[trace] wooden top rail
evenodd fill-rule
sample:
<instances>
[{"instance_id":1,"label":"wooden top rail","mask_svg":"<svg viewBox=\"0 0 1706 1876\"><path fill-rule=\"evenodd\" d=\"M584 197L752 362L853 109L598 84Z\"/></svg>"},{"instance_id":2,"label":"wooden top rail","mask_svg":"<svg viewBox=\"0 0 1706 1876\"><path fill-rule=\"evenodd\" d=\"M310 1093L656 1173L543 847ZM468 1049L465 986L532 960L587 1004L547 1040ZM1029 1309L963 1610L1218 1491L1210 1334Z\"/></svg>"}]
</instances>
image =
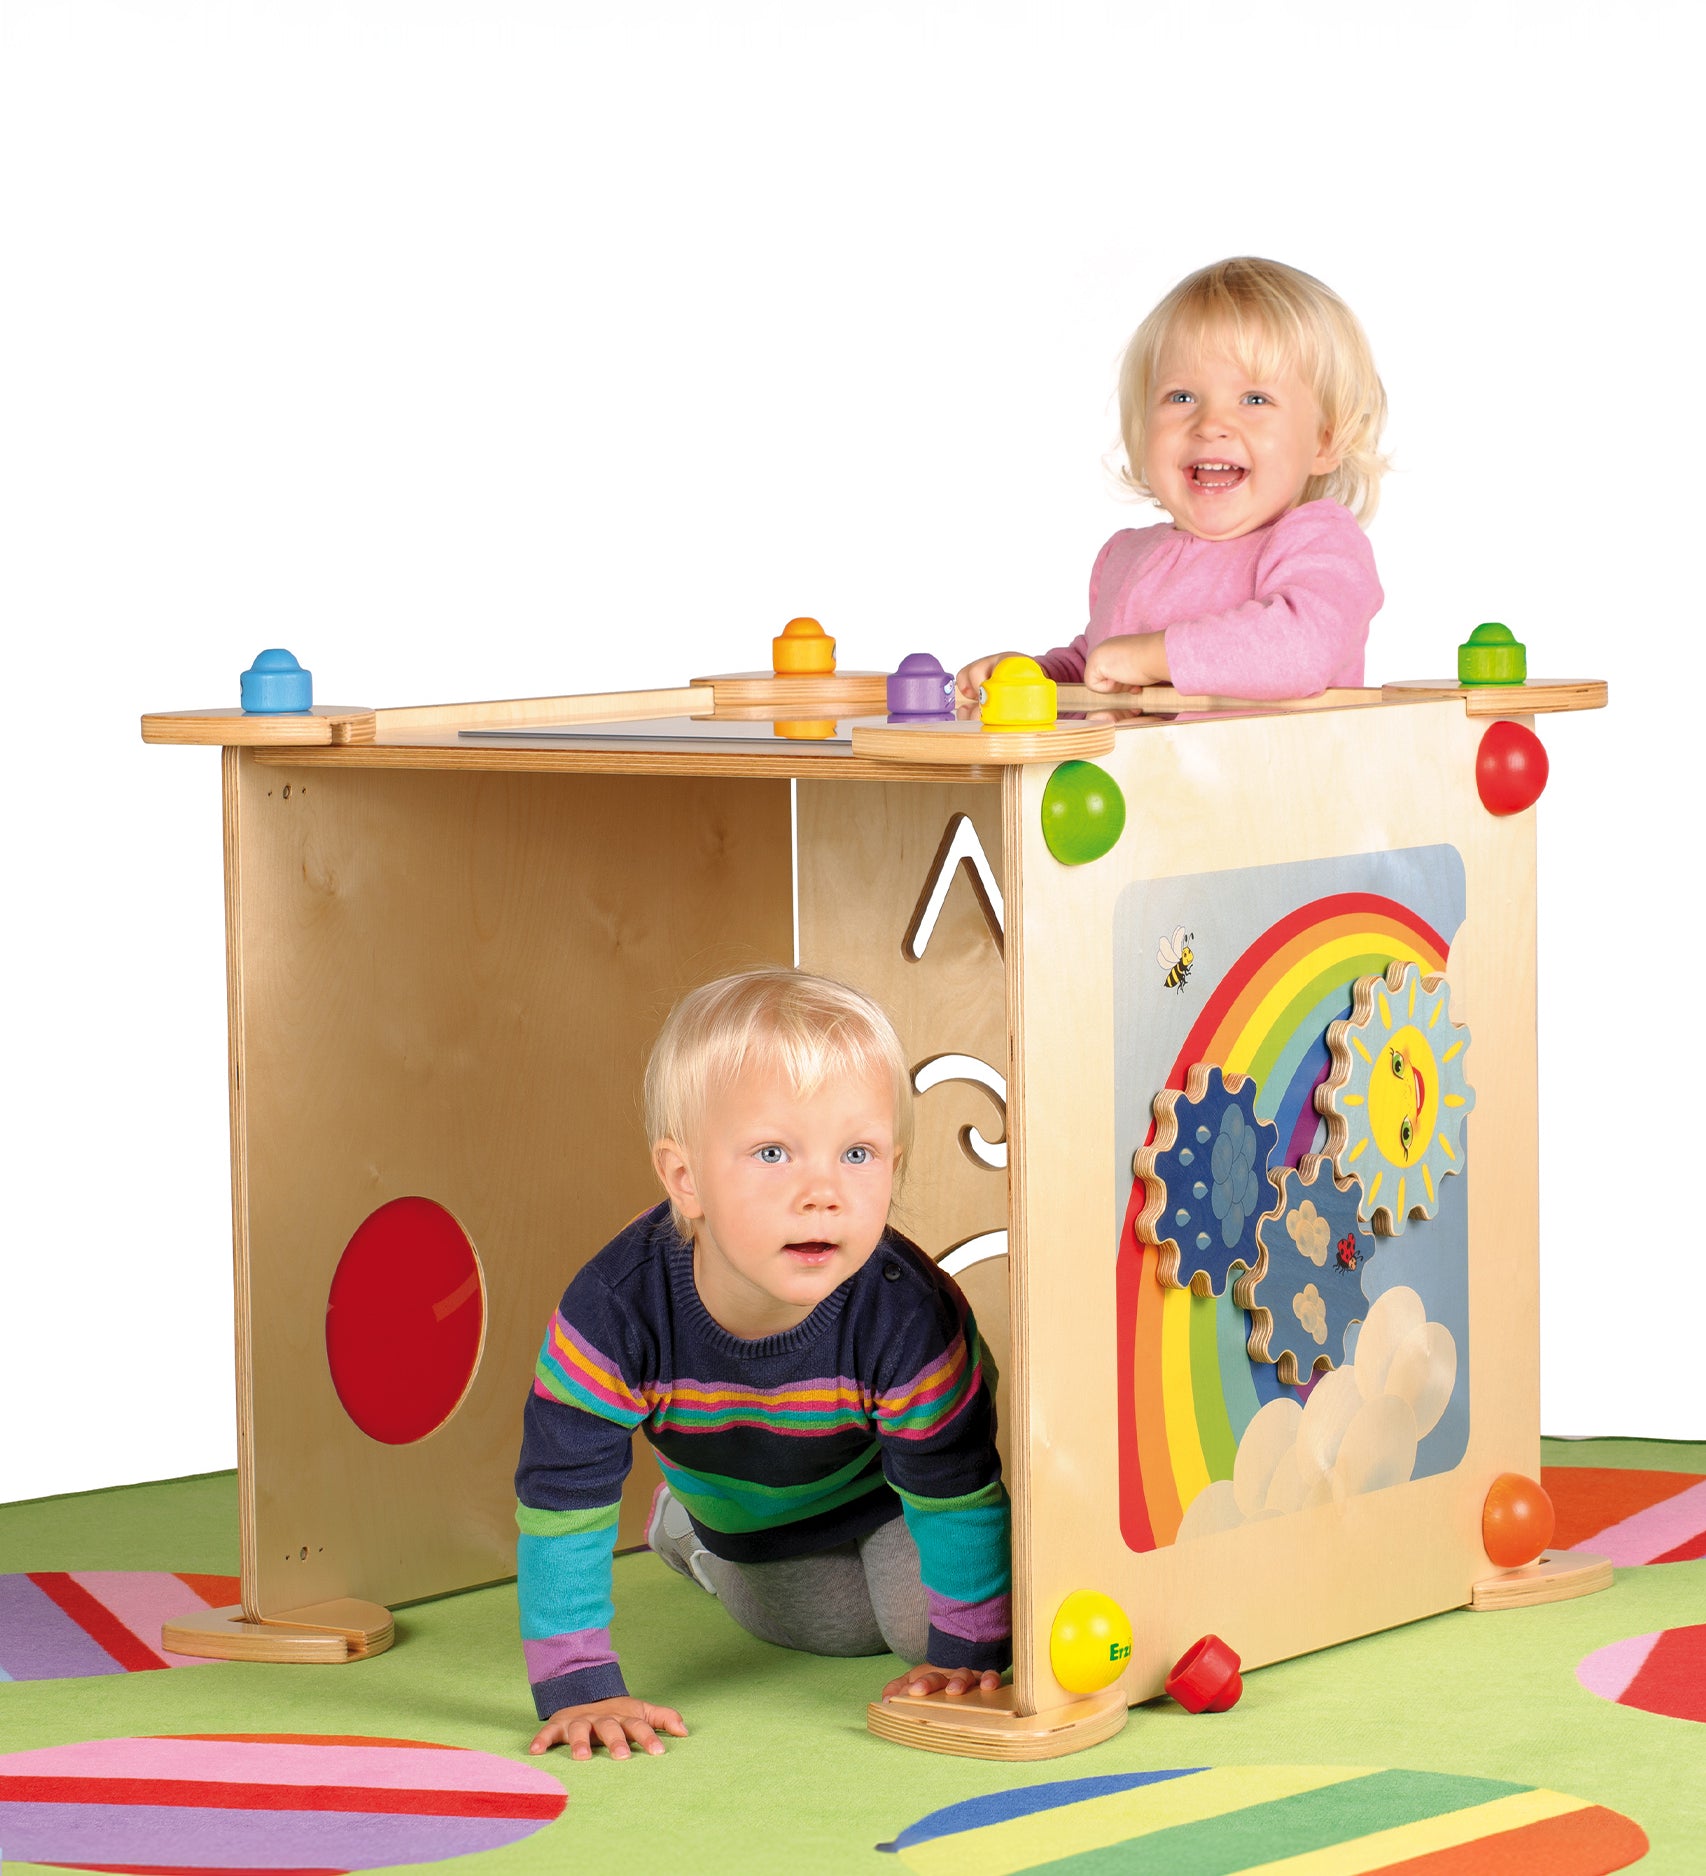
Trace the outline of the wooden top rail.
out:
<instances>
[{"instance_id":1,"label":"wooden top rail","mask_svg":"<svg viewBox=\"0 0 1706 1876\"><path fill-rule=\"evenodd\" d=\"M491 745L459 742L460 737L559 724L612 724L662 718L757 717L798 722L853 720L850 743L853 758L935 767L1000 766L1094 756L1110 748L1116 731L1183 717L1311 712L1461 700L1469 717L1508 717L1603 708L1609 694L1604 680L1536 680L1512 686L1461 687L1447 680L1402 680L1377 688L1331 689L1308 698L1277 701L1182 695L1166 685L1107 695L1069 684L1058 687L1059 720L1047 729L986 731L977 719L900 721L882 716L882 677L871 673L781 679L743 672L671 688L373 709L322 704L301 715L249 714L235 707L144 714L141 724L145 743L281 748L435 748L443 759L456 750L491 752ZM780 746L755 766L768 773L788 750ZM848 760L842 751L818 750L813 761ZM525 750L515 749L517 765L526 766Z\"/></svg>"}]
</instances>

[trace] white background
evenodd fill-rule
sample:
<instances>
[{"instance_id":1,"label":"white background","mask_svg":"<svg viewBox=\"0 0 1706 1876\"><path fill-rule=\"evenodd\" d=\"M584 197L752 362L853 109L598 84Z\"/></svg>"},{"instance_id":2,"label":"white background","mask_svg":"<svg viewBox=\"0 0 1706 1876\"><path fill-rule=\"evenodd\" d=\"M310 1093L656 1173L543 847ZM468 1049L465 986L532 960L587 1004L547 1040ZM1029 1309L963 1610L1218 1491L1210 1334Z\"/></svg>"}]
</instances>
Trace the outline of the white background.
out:
<instances>
[{"instance_id":1,"label":"white background","mask_svg":"<svg viewBox=\"0 0 1706 1876\"><path fill-rule=\"evenodd\" d=\"M1540 810L1544 1429L1558 1434L1706 1434L1697 1356L1702 1052L1692 1006L1699 819L1699 525L1706 488L1695 111L1702 46L1693 5L1054 4L531 4L524 0L5 0L0 48L0 353L5 365L0 560L6 639L6 1218L0 1233L0 1500L218 1468L234 1462L219 793L215 753L142 747L140 712L230 702L254 652L283 643L314 670L317 701L380 705L632 685L763 664L768 638L796 612L823 618L851 668L1060 642L1083 625L1086 571L1108 533L1152 518L1112 492L1113 372L1130 327L1175 278L1228 252L1273 254L1327 278L1364 318L1389 389L1397 467L1372 534L1388 599L1369 646L1370 680L1441 673L1474 622L1510 622L1539 674L1609 677L1610 711L1541 721L1553 775Z\"/></svg>"}]
</instances>

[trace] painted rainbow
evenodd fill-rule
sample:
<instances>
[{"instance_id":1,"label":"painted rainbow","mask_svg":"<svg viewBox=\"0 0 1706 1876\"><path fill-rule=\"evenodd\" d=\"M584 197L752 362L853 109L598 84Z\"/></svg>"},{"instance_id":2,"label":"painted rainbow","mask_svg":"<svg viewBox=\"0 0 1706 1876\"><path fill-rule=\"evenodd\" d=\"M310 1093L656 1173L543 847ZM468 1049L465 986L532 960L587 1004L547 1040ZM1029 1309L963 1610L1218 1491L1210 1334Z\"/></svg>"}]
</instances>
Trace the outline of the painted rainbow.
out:
<instances>
[{"instance_id":1,"label":"painted rainbow","mask_svg":"<svg viewBox=\"0 0 1706 1876\"><path fill-rule=\"evenodd\" d=\"M1231 1477L1238 1440L1260 1406L1286 1392L1270 1364L1251 1361L1246 1349L1247 1319L1228 1293L1212 1301L1161 1286L1155 1275L1155 1249L1137 1242L1132 1225L1143 1204L1143 1185L1135 1180L1119 1236L1116 1271L1119 1378L1119 1448L1121 1531L1131 1550L1146 1551L1172 1544L1185 1508L1213 1481ZM1250 944L1212 989L1168 1076L1167 1086L1182 1089L1190 1066L1203 1061L1256 1079L1256 1113L1278 1124L1281 1164L1295 1166L1316 1136L1314 1090L1328 1075L1327 1026L1352 1010L1351 987L1358 978L1383 971L1392 960L1415 961L1428 973L1445 969L1448 943L1426 921L1391 897L1349 891L1312 900L1276 923Z\"/></svg>"}]
</instances>

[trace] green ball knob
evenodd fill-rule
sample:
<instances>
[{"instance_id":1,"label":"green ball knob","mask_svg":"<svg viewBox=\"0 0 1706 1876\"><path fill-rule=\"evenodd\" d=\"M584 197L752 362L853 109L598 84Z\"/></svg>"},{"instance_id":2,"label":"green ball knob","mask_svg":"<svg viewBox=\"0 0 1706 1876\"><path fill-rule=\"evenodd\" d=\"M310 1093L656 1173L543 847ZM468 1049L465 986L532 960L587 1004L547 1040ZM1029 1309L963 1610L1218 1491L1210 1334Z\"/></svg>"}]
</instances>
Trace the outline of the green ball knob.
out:
<instances>
[{"instance_id":1,"label":"green ball knob","mask_svg":"<svg viewBox=\"0 0 1706 1876\"><path fill-rule=\"evenodd\" d=\"M1055 859L1065 865L1080 865L1103 857L1118 841L1125 825L1126 807L1120 787L1108 773L1093 763L1072 760L1056 766L1045 787L1042 805L1042 826L1045 843Z\"/></svg>"},{"instance_id":2,"label":"green ball knob","mask_svg":"<svg viewBox=\"0 0 1706 1876\"><path fill-rule=\"evenodd\" d=\"M1470 687L1521 684L1526 681L1526 648L1503 623L1489 622L1475 626L1468 640L1458 648L1458 679L1461 686Z\"/></svg>"}]
</instances>

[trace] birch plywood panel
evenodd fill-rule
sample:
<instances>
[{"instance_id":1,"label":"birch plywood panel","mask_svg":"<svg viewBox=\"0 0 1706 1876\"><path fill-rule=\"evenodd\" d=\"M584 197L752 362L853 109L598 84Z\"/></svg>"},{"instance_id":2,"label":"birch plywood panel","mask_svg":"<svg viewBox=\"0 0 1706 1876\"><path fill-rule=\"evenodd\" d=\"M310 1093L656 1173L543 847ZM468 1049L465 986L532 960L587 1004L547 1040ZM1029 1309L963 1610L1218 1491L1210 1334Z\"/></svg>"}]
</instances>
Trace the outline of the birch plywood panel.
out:
<instances>
[{"instance_id":1,"label":"birch plywood panel","mask_svg":"<svg viewBox=\"0 0 1706 1876\"><path fill-rule=\"evenodd\" d=\"M643 1064L658 1024L677 995L719 972L787 959L791 935L788 794L783 782L309 770L229 754L227 787L245 1607L252 1616L351 1595L387 1605L502 1577L514 1570L513 1473L524 1395L545 1323L573 1269L655 1196L637 1100ZM435 1200L461 1225L479 1259L485 1294L483 1349L466 1398L439 1430L409 1444L387 1444L358 1430L341 1404L326 1362L327 1291L349 1238L376 1208L406 1195Z\"/></svg>"},{"instance_id":2,"label":"birch plywood panel","mask_svg":"<svg viewBox=\"0 0 1706 1876\"><path fill-rule=\"evenodd\" d=\"M917 1139L895 1219L937 1259L976 1236L1006 1230L1006 1175L962 1137L970 1130L994 1147L1005 1140L1003 1089L1008 1069L1003 958L991 921L992 897L974 882L973 837L1001 896L1002 842L999 788L960 783L802 782L797 785L800 962L803 967L851 982L875 998L892 1017L914 1070L933 1062L946 1077L917 1098Z\"/></svg>"},{"instance_id":3,"label":"birch plywood panel","mask_svg":"<svg viewBox=\"0 0 1706 1876\"><path fill-rule=\"evenodd\" d=\"M1124 1683L1130 1700L1153 1697L1178 1654L1204 1632L1219 1633L1253 1666L1465 1603L1488 1567L1478 1539L1481 1502L1494 1474L1531 1468L1538 1451L1533 816L1496 819L1481 809L1473 781L1479 728L1454 703L1169 726L1121 737L1105 762L1131 809L1123 840L1103 861L1068 869L1053 862L1041 840L1042 769L1014 776L1008 833L1016 878L1007 913L1015 1068L1009 1125L1022 1170L1015 1182L1012 1273L1022 1527L1016 1540L1016 1673L1023 1710L1062 1701L1048 1668L1048 1623L1067 1593L1085 1587L1114 1595L1134 1620L1134 1655ZM1115 973L1151 965L1154 948L1115 960L1119 896L1134 884L1417 849L1460 855L1464 914L1449 951L1452 1017L1472 1027L1475 1109L1468 1140L1465 1229L1475 1277L1463 1300L1467 1404L1460 1459L1441 1472L1188 1536L1136 1539L1122 1524L1121 1347L1114 1290L1124 1191L1134 1146L1116 1126ZM1201 1352L1189 1342L1160 1350L1170 1378L1155 1394L1171 1414ZM1155 998L1201 997L1213 976L1199 936L1195 973L1184 987L1154 983ZM1181 1458L1177 1494L1187 1504L1209 1477L1188 1478Z\"/></svg>"}]
</instances>

